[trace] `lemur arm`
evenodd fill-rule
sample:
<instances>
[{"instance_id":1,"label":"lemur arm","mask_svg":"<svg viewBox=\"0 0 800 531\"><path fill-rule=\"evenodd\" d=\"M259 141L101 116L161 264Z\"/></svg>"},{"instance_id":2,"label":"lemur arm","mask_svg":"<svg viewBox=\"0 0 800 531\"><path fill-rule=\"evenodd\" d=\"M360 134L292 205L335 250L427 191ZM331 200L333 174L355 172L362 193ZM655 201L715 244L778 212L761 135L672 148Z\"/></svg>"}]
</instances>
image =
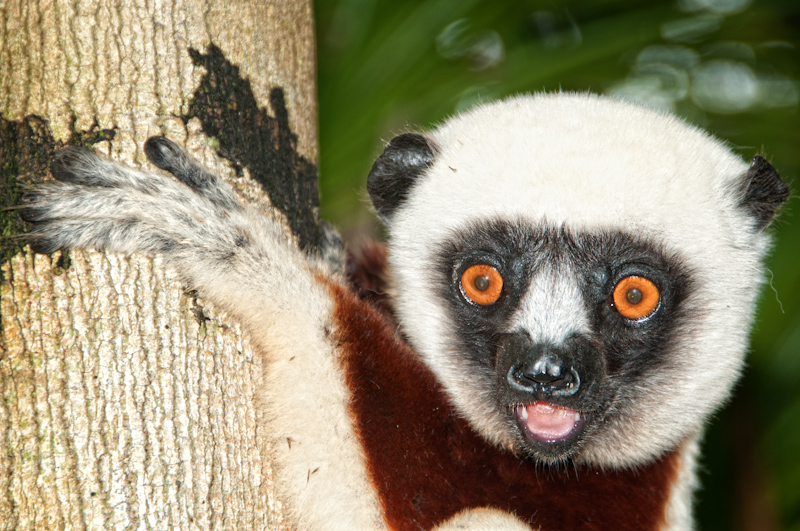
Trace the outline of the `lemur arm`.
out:
<instances>
[{"instance_id":1,"label":"lemur arm","mask_svg":"<svg viewBox=\"0 0 800 531\"><path fill-rule=\"evenodd\" d=\"M290 241L278 223L254 207L242 203L227 184L194 161L177 145L163 137L152 137L144 147L150 162L174 175L178 181L162 175L138 171L105 158L86 148L70 147L58 153L50 168L57 181L28 191L23 200L21 216L34 225L29 237L33 249L46 254L61 249L95 249L125 254L141 252L162 256L181 276L186 285L239 321L248 331L259 356L263 379L258 400L264 411L276 467L275 474L289 518L298 529L341 530L386 528L381 506L367 472L358 434L348 410L349 398L340 359L348 354L338 347L333 316L335 302L329 287L339 281L322 260L306 254ZM507 513L480 510L461 513L438 529L481 529L490 523L496 529L528 528L518 523Z\"/></svg>"},{"instance_id":2,"label":"lemur arm","mask_svg":"<svg viewBox=\"0 0 800 531\"><path fill-rule=\"evenodd\" d=\"M227 184L201 167L173 142L157 136L146 142L145 153L155 165L173 174L178 180L162 175L139 171L114 162L84 148L70 147L58 153L50 168L57 181L28 191L22 202L21 216L35 225L29 236L34 251L49 253L61 249L96 249L125 254L140 252L160 256L178 272L187 286L243 324L257 353L263 379L256 399L263 410L275 463L275 475L290 518L300 529L382 529L382 516L366 476L362 457L347 410L347 392L342 381L337 349L329 333L333 300L318 277L326 272L288 239L281 225L252 206L242 204Z\"/></svg>"},{"instance_id":3,"label":"lemur arm","mask_svg":"<svg viewBox=\"0 0 800 531\"><path fill-rule=\"evenodd\" d=\"M146 143L145 152L153 163L175 175L180 182L165 176L137 171L104 158L85 148L69 147L59 152L51 166L53 175L59 182L28 192L23 200L22 217L36 224L29 236L34 250L47 253L60 249L81 249L92 248L125 254L140 252L161 256L178 271L187 285L227 311L252 331L270 329L294 341L298 338L293 328L283 331L286 325L314 324L296 315L311 315L312 307L321 305L318 286L305 255L289 243L278 225L254 208L241 203L227 184L201 167L173 142L161 137L153 137ZM256 339L264 348L277 339L266 334Z\"/></svg>"}]
</instances>

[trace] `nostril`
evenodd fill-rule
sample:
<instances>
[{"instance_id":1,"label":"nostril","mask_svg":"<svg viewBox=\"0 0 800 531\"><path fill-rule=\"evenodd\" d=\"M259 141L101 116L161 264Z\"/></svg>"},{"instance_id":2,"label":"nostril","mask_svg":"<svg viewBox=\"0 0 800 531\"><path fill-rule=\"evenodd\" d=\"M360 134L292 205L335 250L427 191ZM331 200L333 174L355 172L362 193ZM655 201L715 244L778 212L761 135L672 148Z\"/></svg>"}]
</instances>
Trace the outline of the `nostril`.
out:
<instances>
[{"instance_id":1,"label":"nostril","mask_svg":"<svg viewBox=\"0 0 800 531\"><path fill-rule=\"evenodd\" d=\"M517 365L510 368L507 375L507 380L511 388L520 391L541 397L554 396L571 396L578 392L581 381L577 371L573 368L565 369L561 363L551 360L547 362L534 364L532 368L524 365Z\"/></svg>"},{"instance_id":2,"label":"nostril","mask_svg":"<svg viewBox=\"0 0 800 531\"><path fill-rule=\"evenodd\" d=\"M568 382L569 376L568 374L566 378L557 377L547 374L538 374L533 376L525 375L526 378L538 384L545 385L552 388L560 388L566 386Z\"/></svg>"},{"instance_id":3,"label":"nostril","mask_svg":"<svg viewBox=\"0 0 800 531\"><path fill-rule=\"evenodd\" d=\"M550 357L542 357L537 360L530 369L524 370L524 377L537 383L542 384L551 384L563 380L563 371L561 362Z\"/></svg>"}]
</instances>

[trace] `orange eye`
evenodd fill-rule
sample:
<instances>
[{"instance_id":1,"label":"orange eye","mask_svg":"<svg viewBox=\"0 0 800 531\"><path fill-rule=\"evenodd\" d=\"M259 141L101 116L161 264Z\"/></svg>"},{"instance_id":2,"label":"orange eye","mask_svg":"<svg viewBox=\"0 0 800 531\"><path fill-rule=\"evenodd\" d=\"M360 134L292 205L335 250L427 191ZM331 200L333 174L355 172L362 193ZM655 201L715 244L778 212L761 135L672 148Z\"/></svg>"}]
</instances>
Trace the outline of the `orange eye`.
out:
<instances>
[{"instance_id":1,"label":"orange eye","mask_svg":"<svg viewBox=\"0 0 800 531\"><path fill-rule=\"evenodd\" d=\"M653 282L643 277L635 276L630 276L621 280L614 289L613 294L613 298L614 304L618 312L626 318L635 320L643 318L652 314L658 306L660 298L659 290Z\"/></svg>"},{"instance_id":2,"label":"orange eye","mask_svg":"<svg viewBox=\"0 0 800 531\"><path fill-rule=\"evenodd\" d=\"M494 268L488 265L482 264L478 264L470 267L465 270L461 277L461 287L464 295L474 302L480 305L488 305L492 304L498 300L501 294L503 285L503 279L499 272Z\"/></svg>"}]
</instances>

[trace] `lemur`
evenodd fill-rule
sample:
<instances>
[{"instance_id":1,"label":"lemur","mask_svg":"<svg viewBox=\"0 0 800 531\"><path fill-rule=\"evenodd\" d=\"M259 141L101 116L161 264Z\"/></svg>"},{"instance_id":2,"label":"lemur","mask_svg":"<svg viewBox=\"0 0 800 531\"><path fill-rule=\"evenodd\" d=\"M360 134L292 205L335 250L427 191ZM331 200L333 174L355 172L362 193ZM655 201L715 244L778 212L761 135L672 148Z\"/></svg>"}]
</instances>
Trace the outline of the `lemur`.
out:
<instances>
[{"instance_id":1,"label":"lemur","mask_svg":"<svg viewBox=\"0 0 800 531\"><path fill-rule=\"evenodd\" d=\"M307 530L419 529L691 530L699 439L710 415L724 402L741 371L770 238L766 227L790 192L773 167L758 155L748 164L717 139L669 114L597 95L559 93L520 96L474 108L425 133L404 133L391 140L372 168L366 185L376 212L387 225L392 318L355 294L336 261L300 251L273 219L239 199L229 186L164 137L149 138L144 149L151 163L177 177L137 171L76 146L60 151L51 165L56 181L29 191L22 202L22 217L34 224L29 240L37 252L91 248L125 254L140 252L163 256L185 283L245 326L258 352L264 382L257 400L267 419L279 488L292 526Z\"/></svg>"}]
</instances>

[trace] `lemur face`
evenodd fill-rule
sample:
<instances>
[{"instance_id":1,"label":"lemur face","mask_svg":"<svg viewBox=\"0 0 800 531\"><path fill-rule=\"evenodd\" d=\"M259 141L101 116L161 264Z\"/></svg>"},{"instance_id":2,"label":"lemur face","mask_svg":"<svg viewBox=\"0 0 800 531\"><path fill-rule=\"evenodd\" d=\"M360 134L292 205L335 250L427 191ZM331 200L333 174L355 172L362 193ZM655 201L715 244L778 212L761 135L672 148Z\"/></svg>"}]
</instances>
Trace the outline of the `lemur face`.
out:
<instances>
[{"instance_id":1,"label":"lemur face","mask_svg":"<svg viewBox=\"0 0 800 531\"><path fill-rule=\"evenodd\" d=\"M678 257L666 255L661 249L621 233L573 234L564 229L535 227L521 220L512 222L496 220L473 225L440 246L435 283L447 321L452 323L450 357L458 356L460 370L502 419L506 433L513 434L513 446L526 455L546 461L560 461L578 452L592 434L602 430L607 418L625 407L639 381L670 366L670 338L692 315L682 305L691 290L691 278Z\"/></svg>"},{"instance_id":2,"label":"lemur face","mask_svg":"<svg viewBox=\"0 0 800 531\"><path fill-rule=\"evenodd\" d=\"M674 118L622 102L587 96L557 95L518 98L483 107L458 117L428 135L408 134L395 138L375 164L368 185L376 210L389 223L396 312L403 332L441 382L456 408L484 438L519 454L548 464L572 461L613 467L643 464L699 432L707 418L727 396L740 371L760 277L759 262L769 242L762 230L789 191L768 163L757 156L750 168L719 142Z\"/></svg>"}]
</instances>

